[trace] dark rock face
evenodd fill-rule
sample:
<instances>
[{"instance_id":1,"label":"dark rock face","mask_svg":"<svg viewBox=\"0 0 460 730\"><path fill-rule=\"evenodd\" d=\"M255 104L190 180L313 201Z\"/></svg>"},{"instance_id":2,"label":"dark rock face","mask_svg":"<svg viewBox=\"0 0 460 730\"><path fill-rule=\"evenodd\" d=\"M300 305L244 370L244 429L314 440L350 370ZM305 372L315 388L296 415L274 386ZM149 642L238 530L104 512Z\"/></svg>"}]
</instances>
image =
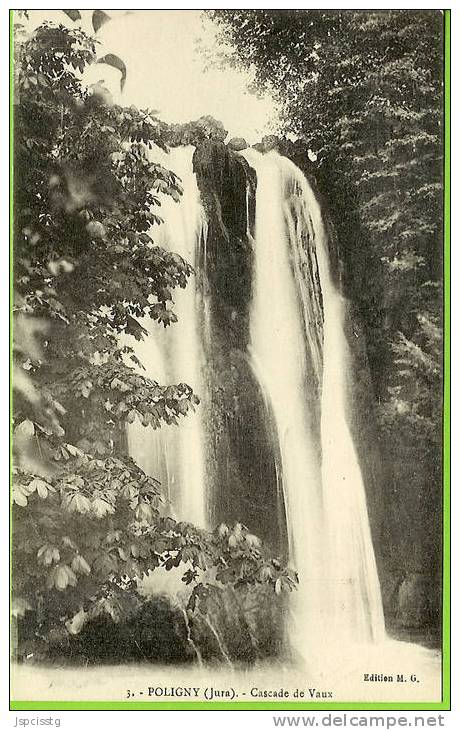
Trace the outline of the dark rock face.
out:
<instances>
[{"instance_id":1,"label":"dark rock face","mask_svg":"<svg viewBox=\"0 0 460 730\"><path fill-rule=\"evenodd\" d=\"M382 546L385 581L396 583L400 587L387 598L388 612L396 636L401 631L423 627L439 633L442 611L442 519L437 488L442 476L433 469L432 478L427 475L427 465L419 459L416 451L402 443L395 454L384 453L383 466L384 470L383 493L385 516L382 532Z\"/></svg>"},{"instance_id":2,"label":"dark rock face","mask_svg":"<svg viewBox=\"0 0 460 730\"><path fill-rule=\"evenodd\" d=\"M207 374L210 396L207 411L211 414L208 437L210 448L208 463L209 481L214 485L215 493L210 501L214 505L210 520L211 524L237 521L244 514L245 524L275 550L284 550L283 523L276 473L276 453L269 415L248 357L249 331L249 310L251 298L253 257L253 233L255 212L255 175L243 158L221 142L212 139L198 144L193 160L194 168L208 221L206 247L198 267L208 331Z\"/></svg>"},{"instance_id":3,"label":"dark rock face","mask_svg":"<svg viewBox=\"0 0 460 730\"><path fill-rule=\"evenodd\" d=\"M421 573L411 573L406 576L399 586L397 594L397 617L402 626L419 627L425 624L430 610L429 588L426 577Z\"/></svg>"},{"instance_id":4,"label":"dark rock face","mask_svg":"<svg viewBox=\"0 0 460 730\"><path fill-rule=\"evenodd\" d=\"M209 224L206 251L206 259L201 262L208 283L213 318L218 331L225 332L226 337L230 336L232 345L244 348L247 343L247 313L251 293L252 249L247 234L251 224L249 217L253 214L253 199L252 211L247 208L254 189L254 183L249 174L249 168L243 158L229 150L221 141L209 140L198 146L193 159L193 163Z\"/></svg>"},{"instance_id":5,"label":"dark rock face","mask_svg":"<svg viewBox=\"0 0 460 730\"><path fill-rule=\"evenodd\" d=\"M197 145L206 140L214 140L219 142L223 142L227 136L227 132L221 122L208 115L200 117L198 120L180 124L165 125L164 130L164 137L165 141L169 146L174 147L185 145Z\"/></svg>"},{"instance_id":6,"label":"dark rock face","mask_svg":"<svg viewBox=\"0 0 460 730\"><path fill-rule=\"evenodd\" d=\"M249 146L244 138L240 138L236 137L235 138L231 138L227 144L228 148L234 151L241 151L247 148Z\"/></svg>"},{"instance_id":7,"label":"dark rock face","mask_svg":"<svg viewBox=\"0 0 460 730\"><path fill-rule=\"evenodd\" d=\"M217 661L232 664L239 661L248 664L254 663L257 654L255 645L242 607L234 590L230 589L217 589L212 592L208 600L205 612L198 611L193 616L191 626L191 634L203 660L209 662Z\"/></svg>"},{"instance_id":8,"label":"dark rock face","mask_svg":"<svg viewBox=\"0 0 460 730\"><path fill-rule=\"evenodd\" d=\"M201 657L205 662L222 661L229 663L251 664L258 659L279 657L284 651L284 615L286 596L275 596L271 587L258 585L246 587L238 590L227 588L215 590L207 602L206 614L196 612L191 621L191 632L194 642L199 649Z\"/></svg>"},{"instance_id":9,"label":"dark rock face","mask_svg":"<svg viewBox=\"0 0 460 730\"><path fill-rule=\"evenodd\" d=\"M38 662L58 660L63 662L108 664L145 661L163 663L183 663L195 660L195 654L187 639L187 630L182 611L172 604L167 596L157 596L142 603L131 616L116 623L109 615L101 615L88 621L80 633L74 636L68 634L64 627L47 632L46 639L40 637L44 629L39 624L36 616L29 613L19 622L19 645L21 649L20 661Z\"/></svg>"},{"instance_id":10,"label":"dark rock face","mask_svg":"<svg viewBox=\"0 0 460 730\"><path fill-rule=\"evenodd\" d=\"M192 612L180 607L166 595L155 595L140 603L132 615L116 622L108 615L102 615L89 620L78 635L69 635L63 626L49 631L45 637L36 615L29 612L18 623L18 654L15 658L22 663L38 664L57 661L64 664L104 664L148 662L154 664L183 664L197 661L250 665L260 658L280 656L284 645L283 608L286 596L276 596L270 586L249 586L236 590L230 587L210 587L205 607Z\"/></svg>"}]
</instances>

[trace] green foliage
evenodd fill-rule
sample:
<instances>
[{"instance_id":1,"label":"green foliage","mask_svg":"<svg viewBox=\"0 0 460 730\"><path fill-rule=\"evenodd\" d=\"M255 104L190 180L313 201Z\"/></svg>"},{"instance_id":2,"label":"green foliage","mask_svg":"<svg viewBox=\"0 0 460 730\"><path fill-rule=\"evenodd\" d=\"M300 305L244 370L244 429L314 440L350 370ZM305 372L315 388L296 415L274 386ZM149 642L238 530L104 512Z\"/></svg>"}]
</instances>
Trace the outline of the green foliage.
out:
<instances>
[{"instance_id":1,"label":"green foliage","mask_svg":"<svg viewBox=\"0 0 460 730\"><path fill-rule=\"evenodd\" d=\"M179 256L155 245L153 229L163 221L159 213L163 196L169 195L179 204L183 190L177 175L151 160L148 152L155 146L165 148L166 129L149 111L116 106L100 84L88 89L80 81L87 64L96 63L96 42L79 29L43 24L30 36L23 39L17 26L16 61L14 265L15 291L14 318L14 427L15 465L13 477L13 596L17 616L32 608L44 633L64 624L76 634L88 619L103 611L117 620L127 608L127 596L148 572L162 566L167 570L182 566L185 583L201 585L212 568L218 583L271 583L276 591L293 587L297 576L265 556L256 538L240 525L211 534L169 518L157 481L146 475L126 454L125 426L138 418L145 428L177 423L200 403L187 383L164 386L142 375L142 365L127 342L126 334L141 340L146 332L137 319L147 315L166 328L178 320L174 311L174 288L185 287L193 269Z\"/></svg>"}]
</instances>

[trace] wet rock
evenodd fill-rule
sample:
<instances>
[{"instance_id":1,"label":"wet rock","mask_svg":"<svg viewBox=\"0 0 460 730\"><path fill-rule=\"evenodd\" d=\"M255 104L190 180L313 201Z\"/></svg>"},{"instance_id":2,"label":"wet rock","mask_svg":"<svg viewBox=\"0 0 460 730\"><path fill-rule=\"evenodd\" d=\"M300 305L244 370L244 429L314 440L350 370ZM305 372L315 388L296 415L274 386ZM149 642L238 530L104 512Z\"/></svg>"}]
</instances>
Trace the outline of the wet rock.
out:
<instances>
[{"instance_id":1,"label":"wet rock","mask_svg":"<svg viewBox=\"0 0 460 730\"><path fill-rule=\"evenodd\" d=\"M407 627L419 627L427 623L430 616L430 592L427 577L420 573L411 573L405 577L399 588L397 598L398 603L397 608L397 617L401 625Z\"/></svg>"},{"instance_id":2,"label":"wet rock","mask_svg":"<svg viewBox=\"0 0 460 730\"><path fill-rule=\"evenodd\" d=\"M225 129L223 123L215 119L210 114L199 118L195 123L198 130L202 131L206 139L212 139L223 142L227 136L228 133Z\"/></svg>"},{"instance_id":3,"label":"wet rock","mask_svg":"<svg viewBox=\"0 0 460 730\"><path fill-rule=\"evenodd\" d=\"M206 262L199 262L199 268L206 271L213 321L217 329L232 346L244 349L248 342L247 315L251 292L252 260L252 248L247 234L253 223L253 195L248 195L248 189L253 185L251 171L245 159L218 140L210 139L198 144L193 159L193 165L208 221L208 231L206 247Z\"/></svg>"},{"instance_id":4,"label":"wet rock","mask_svg":"<svg viewBox=\"0 0 460 730\"><path fill-rule=\"evenodd\" d=\"M203 290L207 308L209 343L206 357L210 420L208 424L209 431L211 482L217 486L210 518L212 523L238 520L240 513L245 515L246 525L276 551L282 551L285 541L280 512L270 421L267 417L265 401L247 356L249 337L249 312L251 300L255 212L255 174L243 157L222 142L210 138L199 144L194 155L193 163L208 223L206 245L201 252L205 260L198 261L199 283Z\"/></svg>"},{"instance_id":5,"label":"wet rock","mask_svg":"<svg viewBox=\"0 0 460 730\"><path fill-rule=\"evenodd\" d=\"M197 120L181 124L165 125L164 134L165 141L169 146L174 147L185 145L192 145L197 146L205 140L212 140L222 143L226 138L228 133L225 129L223 123L215 119L211 116L207 115L201 117Z\"/></svg>"},{"instance_id":6,"label":"wet rock","mask_svg":"<svg viewBox=\"0 0 460 730\"><path fill-rule=\"evenodd\" d=\"M234 137L228 142L227 146L231 149L235 151L241 151L247 148L249 146L248 145L245 139L240 137Z\"/></svg>"},{"instance_id":7,"label":"wet rock","mask_svg":"<svg viewBox=\"0 0 460 730\"><path fill-rule=\"evenodd\" d=\"M215 587L210 589L206 602L206 611L196 611L191 620L193 641L198 648L203 661L211 663L216 662L226 664L252 664L258 659L280 656L284 649L284 628L283 615L286 608L284 604L284 596L275 596L273 588L269 586L255 585L237 589L230 587Z\"/></svg>"}]
</instances>

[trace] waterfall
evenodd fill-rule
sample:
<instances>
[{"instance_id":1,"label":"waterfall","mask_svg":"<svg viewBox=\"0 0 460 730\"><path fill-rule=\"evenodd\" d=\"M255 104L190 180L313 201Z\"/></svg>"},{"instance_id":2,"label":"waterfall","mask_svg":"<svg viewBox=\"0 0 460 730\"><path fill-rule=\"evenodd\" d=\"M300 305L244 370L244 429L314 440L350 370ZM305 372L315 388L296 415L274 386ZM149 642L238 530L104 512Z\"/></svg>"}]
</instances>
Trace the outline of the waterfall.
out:
<instances>
[{"instance_id":1,"label":"waterfall","mask_svg":"<svg viewBox=\"0 0 460 730\"><path fill-rule=\"evenodd\" d=\"M344 329L345 305L331 271L328 236L319 203L305 176L291 161L275 152L263 155L251 149L241 153L257 175L255 238L247 234L254 252L249 327L249 357L265 403L281 501L280 514L271 517L284 521L290 559L299 575L299 588L291 597L288 629L292 645L303 652L329 636L331 641L354 644L376 642L385 637L381 598L361 470L348 423L347 388L351 361ZM214 503L229 485L207 485L205 471L206 412L202 403L194 414L187 415L177 426L164 426L157 431L132 423L128 435L131 456L151 475L160 479L170 501L172 516L206 526L209 499ZM174 290L174 304L179 321L166 329L147 320L141 322L150 334L142 343L135 343L136 353L147 368L147 375L162 383L188 382L200 397L205 396L204 364L210 346L209 301L203 301L202 288L193 274L185 290ZM155 152L155 159L180 176L185 191L179 203L166 196L160 210L165 222L153 230L156 243L183 256L206 279L206 222L192 165L193 147L180 147L165 153ZM219 298L219 290L208 295Z\"/></svg>"},{"instance_id":2,"label":"waterfall","mask_svg":"<svg viewBox=\"0 0 460 730\"><path fill-rule=\"evenodd\" d=\"M379 641L385 637L382 603L361 472L347 419L346 383L349 354L344 329L344 304L341 293L333 281L328 250L328 239L319 204L306 178L291 161L274 152L263 155L251 149L242 153L257 175L255 250L252 303L250 317L251 355L274 414L281 458L281 476L285 506L290 558L299 575L299 589L292 602L290 634L293 643L300 651L329 636L333 642L362 643Z\"/></svg>"},{"instance_id":3,"label":"waterfall","mask_svg":"<svg viewBox=\"0 0 460 730\"><path fill-rule=\"evenodd\" d=\"M170 513L178 519L191 522L204 528L207 520L205 473L203 407L201 402L194 413L190 412L176 425L163 425L158 431L135 422L128 427L128 445L130 454L148 474L160 480L170 506ZM146 369L145 374L163 385L184 382L191 386L196 394L202 399L204 390L199 299L201 295L193 272L185 289L176 288L173 293L174 309L179 321L165 328L145 317L140 324L149 332L144 341L133 344L136 353ZM156 148L152 154L153 160L179 175L184 192L178 203L169 196L163 196L159 212L164 222L153 229L152 236L156 244L179 255L195 268L201 243L206 236L206 222L192 165L194 146L173 148L167 154Z\"/></svg>"}]
</instances>

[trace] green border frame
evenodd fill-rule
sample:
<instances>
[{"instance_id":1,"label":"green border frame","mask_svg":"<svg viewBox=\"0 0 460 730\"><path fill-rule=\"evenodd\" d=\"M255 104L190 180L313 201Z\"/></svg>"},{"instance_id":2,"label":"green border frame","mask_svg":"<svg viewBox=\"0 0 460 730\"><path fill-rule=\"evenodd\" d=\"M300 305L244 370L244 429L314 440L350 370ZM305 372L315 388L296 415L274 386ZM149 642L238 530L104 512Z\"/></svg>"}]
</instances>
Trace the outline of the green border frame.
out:
<instances>
[{"instance_id":1,"label":"green border frame","mask_svg":"<svg viewBox=\"0 0 460 730\"><path fill-rule=\"evenodd\" d=\"M450 367L451 345L450 339L451 333L451 222L450 218L451 196L451 169L450 158L451 126L451 9L444 9L444 16L444 367L443 422L443 595L442 686L442 700L438 702L278 702L206 702L106 701L15 701L10 699L9 710L14 711L73 711L77 710L110 711L134 710L217 711L221 710L242 711L288 711L292 710L337 711L343 710L394 711L427 711L451 709L451 666L450 662L451 646L451 595L450 591L451 569L450 557L451 549L451 512L450 508L451 456L450 432L451 424L451 374ZM9 278L10 292L9 332L10 338L10 363L12 354L13 230L13 148L14 126L13 103L13 9L9 9L10 33L10 98L9 115L10 129L9 152L10 174L10 274ZM10 367L10 414L12 410L12 384ZM10 470L11 474L12 440L10 431Z\"/></svg>"}]
</instances>

